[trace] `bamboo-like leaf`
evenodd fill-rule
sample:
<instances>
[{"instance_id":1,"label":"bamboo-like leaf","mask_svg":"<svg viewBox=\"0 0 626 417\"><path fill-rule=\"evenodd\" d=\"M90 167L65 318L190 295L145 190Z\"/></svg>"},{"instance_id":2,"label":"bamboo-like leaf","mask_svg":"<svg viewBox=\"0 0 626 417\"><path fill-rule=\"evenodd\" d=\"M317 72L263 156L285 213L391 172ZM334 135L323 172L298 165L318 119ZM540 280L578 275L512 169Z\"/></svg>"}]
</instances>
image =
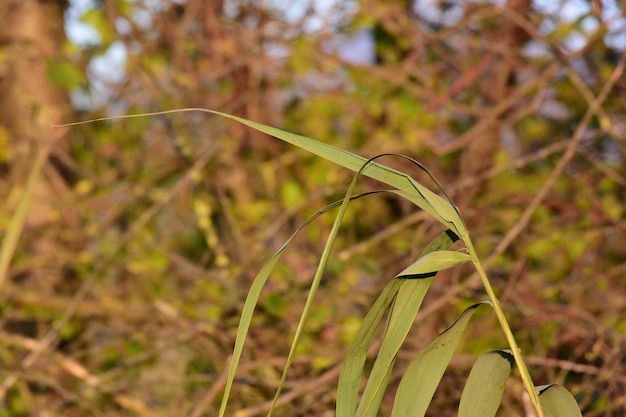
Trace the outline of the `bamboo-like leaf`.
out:
<instances>
[{"instance_id":1,"label":"bamboo-like leaf","mask_svg":"<svg viewBox=\"0 0 626 417\"><path fill-rule=\"evenodd\" d=\"M352 194L360 173L367 163L366 163L353 178L349 186L341 205L323 251L306 300L290 349L284 369L271 407L268 413L268 417L270 417L276 405L289 370L295 356L296 350L304 330L304 326L310 314L313 302L320 284L332 249L348 206L351 200Z\"/></svg>"},{"instance_id":2,"label":"bamboo-like leaf","mask_svg":"<svg viewBox=\"0 0 626 417\"><path fill-rule=\"evenodd\" d=\"M374 304L365 317L357 334L346 355L339 380L337 397L336 412L337 417L353 417L357 407L359 387L368 351L378 326L387 308L394 299L404 280L394 279L385 287ZM435 251L448 249L453 243L459 239L456 234L449 230L436 237L423 252L421 256ZM380 403L384 390L379 390L380 397L372 397L372 404ZM383 376L380 385L385 387L387 379ZM390 374L391 368L390 364L387 374Z\"/></svg>"},{"instance_id":3,"label":"bamboo-like leaf","mask_svg":"<svg viewBox=\"0 0 626 417\"><path fill-rule=\"evenodd\" d=\"M409 266L398 275L399 278L418 278L429 275L435 272L445 269L470 261L472 258L466 253L451 251L436 251L419 258L418 260Z\"/></svg>"},{"instance_id":4,"label":"bamboo-like leaf","mask_svg":"<svg viewBox=\"0 0 626 417\"><path fill-rule=\"evenodd\" d=\"M458 413L458 417L490 417L495 416L501 402L506 382L510 375L514 364L514 359L510 351L506 350L499 350L483 354L476 362L472 368L461 397Z\"/></svg>"},{"instance_id":5,"label":"bamboo-like leaf","mask_svg":"<svg viewBox=\"0 0 626 417\"><path fill-rule=\"evenodd\" d=\"M467 233L464 223L458 211L451 201L446 200L422 185L406 174L377 163L371 163L363 173L365 175L392 186L406 193L406 197L464 239ZM368 160L362 157L325 143L310 138L229 114L205 108L185 108L158 112L112 117L108 117L62 125L69 126L118 118L125 118L188 112L203 112L221 116L238 122L308 151L323 158L356 172L360 170ZM407 157L423 170L441 187L434 177L425 167Z\"/></svg>"},{"instance_id":6,"label":"bamboo-like leaf","mask_svg":"<svg viewBox=\"0 0 626 417\"><path fill-rule=\"evenodd\" d=\"M420 184L408 175L383 165L372 162L362 171L364 175L392 186L406 193L406 198L413 202L430 214L461 237L467 234L463 220L453 205L426 187ZM313 139L232 115L208 109L195 109L218 115L237 121L254 129L282 140L344 167L357 172L369 161L365 158L347 151Z\"/></svg>"},{"instance_id":7,"label":"bamboo-like leaf","mask_svg":"<svg viewBox=\"0 0 626 417\"><path fill-rule=\"evenodd\" d=\"M392 417L423 417L447 366L473 313L484 302L475 304L466 309L453 324L422 349L408 367L398 387L392 411Z\"/></svg>"},{"instance_id":8,"label":"bamboo-like leaf","mask_svg":"<svg viewBox=\"0 0 626 417\"><path fill-rule=\"evenodd\" d=\"M539 398L545 417L582 417L582 414L575 399L569 391L565 388L563 386L555 384L536 388L539 393Z\"/></svg>"},{"instance_id":9,"label":"bamboo-like leaf","mask_svg":"<svg viewBox=\"0 0 626 417\"><path fill-rule=\"evenodd\" d=\"M395 299L383 338L382 344L363 393L361 400L357 409L356 416L363 417L379 409L380 403L376 401L382 397L382 393L386 388L386 376L395 361L396 356L412 325L423 301L424 297L432 282L433 277L422 279L399 279L401 285Z\"/></svg>"},{"instance_id":10,"label":"bamboo-like leaf","mask_svg":"<svg viewBox=\"0 0 626 417\"><path fill-rule=\"evenodd\" d=\"M336 409L336 417L350 417L354 416L357 404L359 387L368 351L371 344L377 328L387 308L394 299L402 283L400 280L393 280L388 283L364 318L354 340L350 346L343 364L338 385Z\"/></svg>"},{"instance_id":11,"label":"bamboo-like leaf","mask_svg":"<svg viewBox=\"0 0 626 417\"><path fill-rule=\"evenodd\" d=\"M377 412L388 380L387 376L395 361L396 356L414 321L426 293L436 272L421 279L399 279L399 274L395 280L401 283L396 296L385 331L382 344L356 412L357 416L368 416ZM438 236L423 252L420 257L424 257L439 250L448 249L459 237L452 232L446 231Z\"/></svg>"}]
</instances>

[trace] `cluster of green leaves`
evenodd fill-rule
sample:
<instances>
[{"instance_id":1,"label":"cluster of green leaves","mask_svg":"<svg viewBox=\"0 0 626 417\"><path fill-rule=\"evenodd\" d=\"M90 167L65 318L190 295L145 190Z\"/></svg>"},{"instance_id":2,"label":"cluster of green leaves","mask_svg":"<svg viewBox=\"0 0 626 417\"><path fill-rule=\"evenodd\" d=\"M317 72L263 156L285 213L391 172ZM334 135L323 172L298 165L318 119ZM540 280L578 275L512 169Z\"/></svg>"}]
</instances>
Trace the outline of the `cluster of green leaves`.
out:
<instances>
[{"instance_id":1,"label":"cluster of green leaves","mask_svg":"<svg viewBox=\"0 0 626 417\"><path fill-rule=\"evenodd\" d=\"M315 140L230 115L208 110L213 113L236 120L253 128L276 137L357 172L343 200L320 261L294 338L283 374L268 415L271 415L283 387L305 324L347 207L353 196L354 186L361 173L396 188L392 192L398 193L429 213L449 229L434 240L416 261L396 276L384 289L365 318L348 352L340 378L337 397L337 417L376 416L398 352L413 323L428 289L438 271L470 261L476 266L511 350L488 353L477 361L468 380L459 408L459 417L484 417L496 414L513 362L517 363L528 394L538 416L582 416L575 399L561 386L534 387L525 363L490 283L483 270L461 216L451 200L445 200L407 175L369 160ZM453 324L421 350L406 370L398 388L391 416L420 417L424 415L440 380L474 311L481 303L468 307ZM263 266L252 285L242 312L220 416L225 415L227 402L254 311L262 290L288 242ZM382 343L361 399L358 401L358 389L368 351L384 313L392 305L386 325ZM448 250L460 237L465 242L467 253ZM306 222L326 212L328 207Z\"/></svg>"},{"instance_id":2,"label":"cluster of green leaves","mask_svg":"<svg viewBox=\"0 0 626 417\"><path fill-rule=\"evenodd\" d=\"M488 256L517 222L551 173L590 104L614 71L620 53L603 41L609 19L591 8L574 21L564 21L535 2L523 18L534 32L524 48L503 48L498 26L513 27L501 9L488 2L433 6L435 12L454 18L432 23L404 1L364 0L336 26L315 34L265 2L212 1L162 2L117 0L86 9L81 20L95 30L100 42L87 45L66 44L67 57L50 60L47 74L53 84L70 89L93 89L94 102L85 119L124 108L129 112L197 106L213 108L294 131L368 156L386 152L404 153L426 163L460 204L478 253ZM2 351L6 367L23 369L24 378L48 387L29 394L22 384L6 401L24 409L60 392L73 392L83 403L69 402L68 408L107 414L178 406L179 415L202 403L207 387L219 386L219 376L234 339L238 313L259 262L288 237L307 209L332 202L350 180L347 171L222 121L189 113L172 118L134 119L122 123L96 124L73 130L68 160L74 179L51 224L20 233L14 226L27 210L16 204L24 189L17 183L5 205L16 217L2 216L4 251L0 266L8 268L11 245L16 251L7 279L4 316L46 329L72 305L79 306L61 333L66 358L84 366L102 382L94 388L79 377L58 381L59 366L37 366L55 387L19 366L27 349L14 345ZM576 156L515 240L488 266L524 352L533 352L534 379L566 385L589 415L620 414L624 408L624 308L626 297L623 287L625 201L624 148L618 133L624 107L621 86L602 103L602 110L588 126ZM442 223L413 215L412 202L387 195L351 205L343 233L336 237L339 254L330 258L297 351L301 359L289 375L314 378L337 362L358 333L363 315L381 289L380 277L415 259ZM281 338L294 330L307 287L308 266L322 249L325 230L332 228L332 216L322 216L292 242L261 294L247 342L255 348L242 352L242 366L253 371L231 392L231 408L261 403L274 394L262 386L280 378L280 366L271 360L287 353ZM433 335L452 321L477 294L476 280L460 280L468 265L442 272L427 293L444 309L425 302L418 335ZM355 65L329 53L326 39L371 33L377 58L371 65ZM93 62L121 45L127 52L120 84L85 72ZM466 327L467 350L475 355L502 345L501 333ZM506 78L506 98L494 101L492 94L500 76L498 64L476 73L477 63L494 50L497 63L514 62L515 70ZM335 396L327 392L323 398L297 400L276 412L286 415L314 413L313 406L330 408ZM465 172L463 162L474 159L469 149L485 135L484 172ZM432 404L450 411L460 394L451 390ZM514 415L523 406L508 394L502 402L502 413ZM86 283L89 300L74 301L74 288ZM286 59L266 53L275 45L288 47ZM181 388L169 393L155 391L166 380ZM587 44L568 53L568 36ZM112 87L104 104L99 95L103 80ZM589 94L567 74L579 73ZM566 54L558 59L548 51L555 47ZM360 159L349 168L359 171L366 162ZM405 365L406 355L399 355L396 368ZM472 184L480 185L480 193L468 192ZM11 155L0 155L3 163L11 163ZM458 83L474 73L470 84ZM217 412L215 401L204 408ZM460 375L458 363L449 370Z\"/></svg>"}]
</instances>

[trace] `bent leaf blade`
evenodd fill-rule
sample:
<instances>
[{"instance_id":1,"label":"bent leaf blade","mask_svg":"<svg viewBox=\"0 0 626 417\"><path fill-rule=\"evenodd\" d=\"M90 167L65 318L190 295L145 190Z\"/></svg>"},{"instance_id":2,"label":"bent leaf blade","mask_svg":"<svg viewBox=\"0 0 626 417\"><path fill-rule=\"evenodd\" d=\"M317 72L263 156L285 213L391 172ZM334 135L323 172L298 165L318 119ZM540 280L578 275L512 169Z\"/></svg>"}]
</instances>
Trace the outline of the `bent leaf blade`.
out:
<instances>
[{"instance_id":1,"label":"bent leaf blade","mask_svg":"<svg viewBox=\"0 0 626 417\"><path fill-rule=\"evenodd\" d=\"M423 417L447 366L474 311L485 302L481 302L468 307L453 324L422 349L408 367L398 387L392 411L391 417Z\"/></svg>"}]
</instances>

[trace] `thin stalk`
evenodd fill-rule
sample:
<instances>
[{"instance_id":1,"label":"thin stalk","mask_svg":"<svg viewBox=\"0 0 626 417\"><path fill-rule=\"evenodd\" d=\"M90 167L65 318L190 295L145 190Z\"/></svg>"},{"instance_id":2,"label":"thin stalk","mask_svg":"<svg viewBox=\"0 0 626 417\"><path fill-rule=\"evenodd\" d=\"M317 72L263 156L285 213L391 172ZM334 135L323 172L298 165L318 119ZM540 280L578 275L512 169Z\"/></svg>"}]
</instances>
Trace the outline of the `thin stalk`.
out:
<instances>
[{"instance_id":1,"label":"thin stalk","mask_svg":"<svg viewBox=\"0 0 626 417\"><path fill-rule=\"evenodd\" d=\"M470 255L475 268L480 278L490 300L501 328L504 333L517 365L525 388L538 417L545 417L541 407L538 394L534 388L534 384L520 350L506 318L489 280L479 260L476 251L468 235L464 235L463 240Z\"/></svg>"},{"instance_id":2,"label":"thin stalk","mask_svg":"<svg viewBox=\"0 0 626 417\"><path fill-rule=\"evenodd\" d=\"M7 280L8 271L11 260L13 256L20 236L22 231L25 219L32 197L35 185L40 176L40 173L47 159L49 153L50 147L45 146L39 150L36 157L23 190L16 209L11 219L0 249L0 291Z\"/></svg>"}]
</instances>

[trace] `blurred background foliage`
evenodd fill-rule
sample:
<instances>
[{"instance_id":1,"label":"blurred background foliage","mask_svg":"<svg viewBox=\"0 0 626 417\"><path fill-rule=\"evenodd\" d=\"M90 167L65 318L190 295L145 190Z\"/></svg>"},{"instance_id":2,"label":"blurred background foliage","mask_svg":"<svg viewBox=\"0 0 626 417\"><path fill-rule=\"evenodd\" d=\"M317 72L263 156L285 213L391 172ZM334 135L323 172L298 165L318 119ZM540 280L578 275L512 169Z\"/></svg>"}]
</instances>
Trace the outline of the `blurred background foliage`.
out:
<instances>
[{"instance_id":1,"label":"blurred background foliage","mask_svg":"<svg viewBox=\"0 0 626 417\"><path fill-rule=\"evenodd\" d=\"M50 124L114 115L191 107L216 109L299 133L369 157L386 152L403 153L423 163L443 183L465 217L538 384L563 383L577 397L585 416L618 416L626 414L626 78L621 73L626 47L626 20L623 4L612 0L508 1L310 0L106 0L102 1L6 0L0 10L0 142L0 233L5 237L36 153L44 148L49 154L0 296L0 416L214 416L243 300L258 268L306 218L342 196L352 174L249 129L198 112L95 123L67 129L49 128ZM373 299L384 283L411 262L441 227L400 199L382 194L353 202L277 416L333 416L336 381L345 350ZM323 216L293 242L261 298L236 386L231 416L263 415L274 391L332 216ZM412 353L449 324L463 308L485 295L468 267L438 275L397 366L399 375ZM479 312L431 407L430 415L454 415L462 384L476 355L506 345L492 314ZM512 379L500 415L521 416L528 412L520 381ZM421 171L402 160L388 157L381 161L425 180ZM361 180L362 191L380 188L374 181Z\"/></svg>"}]
</instances>

